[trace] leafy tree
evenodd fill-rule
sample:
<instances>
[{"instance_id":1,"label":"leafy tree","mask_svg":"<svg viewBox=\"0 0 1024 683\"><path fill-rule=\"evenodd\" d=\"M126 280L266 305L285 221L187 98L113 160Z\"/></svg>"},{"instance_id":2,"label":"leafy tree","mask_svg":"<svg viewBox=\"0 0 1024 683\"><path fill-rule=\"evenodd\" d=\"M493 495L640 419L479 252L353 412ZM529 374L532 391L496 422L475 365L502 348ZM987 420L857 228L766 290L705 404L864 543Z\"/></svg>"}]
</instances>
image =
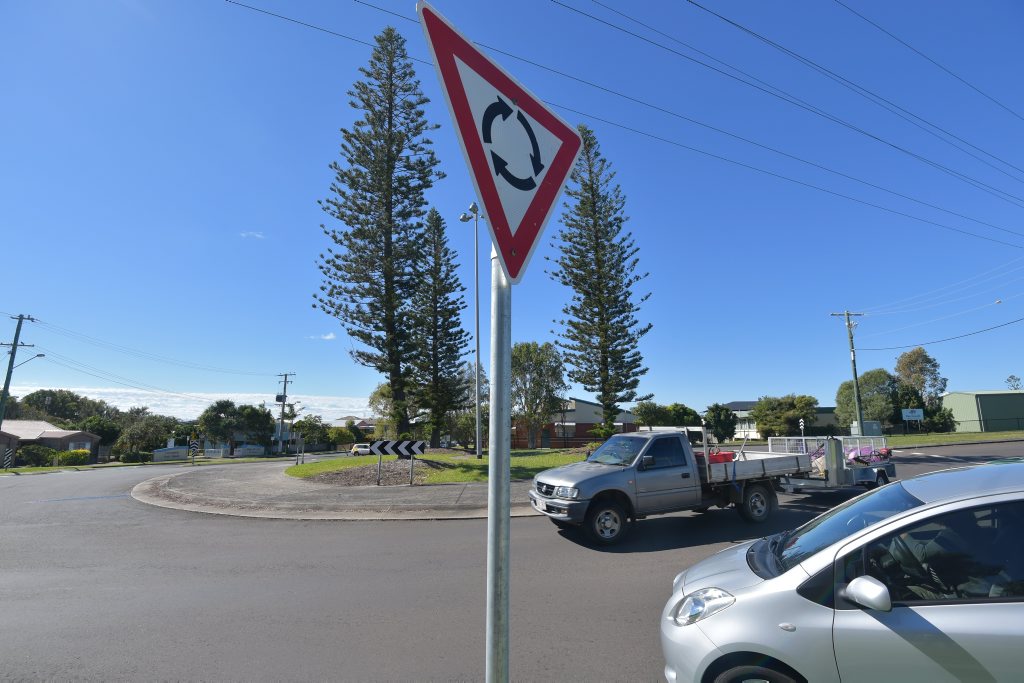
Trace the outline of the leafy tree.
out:
<instances>
[{"instance_id":1,"label":"leafy tree","mask_svg":"<svg viewBox=\"0 0 1024 683\"><path fill-rule=\"evenodd\" d=\"M636 316L649 293L635 298L632 289L649 274L637 274L638 250L631 232L623 232L626 219L624 212L625 198L618 185L613 185L614 174L609 163L601 154L597 139L589 127L579 126L583 147L566 190L568 201L562 217L563 227L557 235L561 245L551 277L572 291L571 301L561 309L566 318L557 322L562 330L557 343L569 368L569 379L595 394L602 407L603 424L600 431L606 435L614 432L614 422L620 411L620 404L647 400L652 396L636 394L640 379L647 371L638 347L641 338L650 331L652 324L640 325Z\"/></svg>"},{"instance_id":2,"label":"leafy tree","mask_svg":"<svg viewBox=\"0 0 1024 683\"><path fill-rule=\"evenodd\" d=\"M956 430L956 421L951 409L946 408L942 408L937 410L923 421L922 428L928 432L937 432L944 433L951 432Z\"/></svg>"},{"instance_id":3,"label":"leafy tree","mask_svg":"<svg viewBox=\"0 0 1024 683\"><path fill-rule=\"evenodd\" d=\"M811 396L790 394L782 397L761 397L752 409L750 414L752 419L756 422L758 433L763 437L795 435L800 433L799 422L801 418L805 420L805 426L810 426L816 418L817 399Z\"/></svg>"},{"instance_id":4,"label":"leafy tree","mask_svg":"<svg viewBox=\"0 0 1024 683\"><path fill-rule=\"evenodd\" d=\"M924 399L916 389L896 379L894 386L893 403L894 410L891 417L888 421L892 424L898 424L903 421L902 412L903 409L926 409L926 405Z\"/></svg>"},{"instance_id":5,"label":"leafy tree","mask_svg":"<svg viewBox=\"0 0 1024 683\"><path fill-rule=\"evenodd\" d=\"M865 372L859 376L859 383L863 416L864 420L874 420L887 425L894 415L897 386L897 379L882 367ZM846 427L857 420L853 381L849 380L840 385L836 395L836 418L840 425Z\"/></svg>"},{"instance_id":6,"label":"leafy tree","mask_svg":"<svg viewBox=\"0 0 1024 683\"><path fill-rule=\"evenodd\" d=\"M229 455L234 455L235 439L235 434L240 428L240 417L238 408L233 401L226 399L217 401L203 411L198 420L199 429L207 438L221 442L227 442L229 446Z\"/></svg>"},{"instance_id":7,"label":"leafy tree","mask_svg":"<svg viewBox=\"0 0 1024 683\"><path fill-rule=\"evenodd\" d=\"M166 417L150 415L134 422L122 430L117 442L114 444L114 448L121 453L137 453L141 451L151 451L162 446L173 431Z\"/></svg>"},{"instance_id":8,"label":"leafy tree","mask_svg":"<svg viewBox=\"0 0 1024 683\"><path fill-rule=\"evenodd\" d=\"M429 101L422 92L406 50L406 40L390 26L377 36L368 65L360 70L365 79L356 82L349 93L351 105L361 116L349 129L342 129L341 162L330 165L336 176L330 187L331 197L320 202L321 208L344 228L320 226L339 249L330 248L317 261L323 280L314 306L339 320L346 331L361 347L350 351L354 360L385 375L391 391L391 419L400 433L408 431L410 422L407 399L411 360L416 351L412 304L417 287L416 267L426 202L424 194L441 175L433 170L438 163L426 134L435 127L428 124L422 107Z\"/></svg>"},{"instance_id":9,"label":"leafy tree","mask_svg":"<svg viewBox=\"0 0 1024 683\"><path fill-rule=\"evenodd\" d=\"M349 443L356 443L362 440L354 438L353 433L346 427L330 427L327 431L327 442L337 447Z\"/></svg>"},{"instance_id":10,"label":"leafy tree","mask_svg":"<svg viewBox=\"0 0 1024 683\"><path fill-rule=\"evenodd\" d=\"M668 423L668 417L665 408L652 401L639 401L631 411L635 417L638 425L651 427L653 426L664 425Z\"/></svg>"},{"instance_id":11,"label":"leafy tree","mask_svg":"<svg viewBox=\"0 0 1024 683\"><path fill-rule=\"evenodd\" d=\"M1011 390L1020 390L1022 387L1021 378L1013 374L1012 374L1007 377L1005 381L1008 389Z\"/></svg>"},{"instance_id":12,"label":"leafy tree","mask_svg":"<svg viewBox=\"0 0 1024 683\"><path fill-rule=\"evenodd\" d=\"M665 407L669 426L701 426L701 416L693 409L680 403L673 403Z\"/></svg>"},{"instance_id":13,"label":"leafy tree","mask_svg":"<svg viewBox=\"0 0 1024 683\"><path fill-rule=\"evenodd\" d=\"M897 359L895 370L896 376L901 382L916 389L924 399L928 407L936 409L940 406L942 393L946 391L948 380L939 374L940 364L921 347L917 347L900 355Z\"/></svg>"},{"instance_id":14,"label":"leafy tree","mask_svg":"<svg viewBox=\"0 0 1024 683\"><path fill-rule=\"evenodd\" d=\"M346 428L351 435L354 442L361 442L367 438L362 429L356 425L356 423L352 420L348 420L346 423Z\"/></svg>"},{"instance_id":15,"label":"leafy tree","mask_svg":"<svg viewBox=\"0 0 1024 683\"><path fill-rule=\"evenodd\" d=\"M460 312L467 307L462 293L465 289L457 277L454 254L448 246L444 222L437 209L431 209L427 215L421 257L418 264L419 284L413 302L414 314L412 318L416 330L417 350L413 360L413 372L416 401L428 414L430 433L430 447L439 447L441 434L449 411L464 404L467 399L460 374L462 358L465 354L469 336L462 328Z\"/></svg>"},{"instance_id":16,"label":"leafy tree","mask_svg":"<svg viewBox=\"0 0 1024 683\"><path fill-rule=\"evenodd\" d=\"M115 420L97 415L93 415L82 420L78 423L77 428L99 436L102 444L109 445L113 445L118 439L121 433L122 429Z\"/></svg>"},{"instance_id":17,"label":"leafy tree","mask_svg":"<svg viewBox=\"0 0 1024 683\"><path fill-rule=\"evenodd\" d=\"M299 434L307 444L324 444L328 443L329 437L328 435L329 427L324 423L319 415L308 415L293 423L293 431Z\"/></svg>"},{"instance_id":18,"label":"leafy tree","mask_svg":"<svg viewBox=\"0 0 1024 683\"><path fill-rule=\"evenodd\" d=\"M723 404L716 403L709 406L704 414L704 418L707 428L719 443L724 442L733 438L735 434L735 430L738 418L734 411Z\"/></svg>"},{"instance_id":19,"label":"leafy tree","mask_svg":"<svg viewBox=\"0 0 1024 683\"><path fill-rule=\"evenodd\" d=\"M275 421L271 411L264 406L242 405L237 407L236 430L244 434L246 439L266 447L271 445L275 429Z\"/></svg>"},{"instance_id":20,"label":"leafy tree","mask_svg":"<svg viewBox=\"0 0 1024 683\"><path fill-rule=\"evenodd\" d=\"M76 420L82 417L80 413L82 397L72 391L61 389L56 390L46 389L36 391L27 395L22 399L23 403L51 417L60 420Z\"/></svg>"},{"instance_id":21,"label":"leafy tree","mask_svg":"<svg viewBox=\"0 0 1024 683\"><path fill-rule=\"evenodd\" d=\"M392 407L391 388L387 383L380 383L368 398L368 406L373 415L377 418L374 432L376 437L387 438L398 433L395 429L395 423L388 417L393 415Z\"/></svg>"},{"instance_id":22,"label":"leafy tree","mask_svg":"<svg viewBox=\"0 0 1024 683\"><path fill-rule=\"evenodd\" d=\"M528 448L535 448L536 436L540 428L549 421L552 413L558 411L562 403L562 396L568 387L564 380L563 364L557 349L552 343L520 342L511 347L511 395L513 418L527 428Z\"/></svg>"}]
</instances>

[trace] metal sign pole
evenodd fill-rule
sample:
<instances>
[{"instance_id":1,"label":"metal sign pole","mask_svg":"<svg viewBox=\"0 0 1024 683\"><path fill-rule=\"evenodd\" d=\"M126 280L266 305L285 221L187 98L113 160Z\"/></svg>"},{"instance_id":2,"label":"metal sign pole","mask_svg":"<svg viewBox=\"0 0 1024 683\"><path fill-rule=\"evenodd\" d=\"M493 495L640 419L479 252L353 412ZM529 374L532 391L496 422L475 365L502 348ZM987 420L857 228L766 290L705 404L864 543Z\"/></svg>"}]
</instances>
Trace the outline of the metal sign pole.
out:
<instances>
[{"instance_id":1,"label":"metal sign pole","mask_svg":"<svg viewBox=\"0 0 1024 683\"><path fill-rule=\"evenodd\" d=\"M491 350L490 369L491 379L489 429L487 576L486 661L485 678L489 683L506 683L509 679L509 597L510 479L510 453L511 423L510 414L511 336L511 287L492 246L491 259Z\"/></svg>"}]
</instances>

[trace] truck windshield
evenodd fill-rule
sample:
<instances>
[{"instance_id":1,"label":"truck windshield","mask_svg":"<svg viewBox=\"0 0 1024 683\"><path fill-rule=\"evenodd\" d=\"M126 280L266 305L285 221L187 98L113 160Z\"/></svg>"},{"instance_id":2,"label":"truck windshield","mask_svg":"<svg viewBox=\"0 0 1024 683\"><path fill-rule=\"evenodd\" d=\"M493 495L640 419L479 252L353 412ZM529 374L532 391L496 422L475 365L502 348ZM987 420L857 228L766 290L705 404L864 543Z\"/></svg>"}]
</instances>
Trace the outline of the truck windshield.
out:
<instances>
[{"instance_id":1,"label":"truck windshield","mask_svg":"<svg viewBox=\"0 0 1024 683\"><path fill-rule=\"evenodd\" d=\"M775 550L777 559L784 570L788 570L812 555L862 529L893 516L900 512L922 505L922 501L907 492L901 484L895 483L874 490L844 503L798 528L781 536Z\"/></svg>"},{"instance_id":2,"label":"truck windshield","mask_svg":"<svg viewBox=\"0 0 1024 683\"><path fill-rule=\"evenodd\" d=\"M588 457L586 461L604 464L626 466L631 464L646 442L646 438L629 437L616 435L611 437L605 442Z\"/></svg>"}]
</instances>

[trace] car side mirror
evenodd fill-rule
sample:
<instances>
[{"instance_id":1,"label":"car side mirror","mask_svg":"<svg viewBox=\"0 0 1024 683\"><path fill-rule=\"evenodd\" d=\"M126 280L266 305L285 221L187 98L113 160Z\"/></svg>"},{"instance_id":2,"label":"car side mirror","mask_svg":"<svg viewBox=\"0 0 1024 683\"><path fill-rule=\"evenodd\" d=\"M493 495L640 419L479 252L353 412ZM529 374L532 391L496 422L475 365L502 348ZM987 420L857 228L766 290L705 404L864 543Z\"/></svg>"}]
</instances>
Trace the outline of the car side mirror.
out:
<instances>
[{"instance_id":1,"label":"car side mirror","mask_svg":"<svg viewBox=\"0 0 1024 683\"><path fill-rule=\"evenodd\" d=\"M860 576L851 581L843 591L844 597L854 603L868 609L886 612L891 611L892 607L889 591L883 583L871 576Z\"/></svg>"},{"instance_id":2,"label":"car side mirror","mask_svg":"<svg viewBox=\"0 0 1024 683\"><path fill-rule=\"evenodd\" d=\"M653 456L645 455L642 459L641 463L643 469L653 468L655 464L655 459Z\"/></svg>"}]
</instances>

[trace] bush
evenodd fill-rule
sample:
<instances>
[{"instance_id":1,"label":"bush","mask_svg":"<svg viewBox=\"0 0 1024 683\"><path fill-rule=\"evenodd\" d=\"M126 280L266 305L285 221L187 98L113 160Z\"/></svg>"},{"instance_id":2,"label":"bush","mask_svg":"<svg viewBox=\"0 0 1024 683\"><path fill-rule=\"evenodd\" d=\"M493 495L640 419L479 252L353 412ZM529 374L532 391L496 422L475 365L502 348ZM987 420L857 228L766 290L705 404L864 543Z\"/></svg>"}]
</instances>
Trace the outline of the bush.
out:
<instances>
[{"instance_id":1,"label":"bush","mask_svg":"<svg viewBox=\"0 0 1024 683\"><path fill-rule=\"evenodd\" d=\"M927 432L936 432L945 433L954 431L956 427L956 421L951 410L946 407L937 411L932 415L924 420L921 427Z\"/></svg>"},{"instance_id":2,"label":"bush","mask_svg":"<svg viewBox=\"0 0 1024 683\"><path fill-rule=\"evenodd\" d=\"M48 447L37 444L29 444L18 448L15 457L15 466L40 467L52 466L53 462L55 451Z\"/></svg>"},{"instance_id":3,"label":"bush","mask_svg":"<svg viewBox=\"0 0 1024 683\"><path fill-rule=\"evenodd\" d=\"M152 461L153 454L150 452L135 452L131 453L122 453L119 460L124 463L144 463Z\"/></svg>"},{"instance_id":4,"label":"bush","mask_svg":"<svg viewBox=\"0 0 1024 683\"><path fill-rule=\"evenodd\" d=\"M58 461L60 466L73 466L88 465L91 458L91 451L84 449L59 452Z\"/></svg>"}]
</instances>

